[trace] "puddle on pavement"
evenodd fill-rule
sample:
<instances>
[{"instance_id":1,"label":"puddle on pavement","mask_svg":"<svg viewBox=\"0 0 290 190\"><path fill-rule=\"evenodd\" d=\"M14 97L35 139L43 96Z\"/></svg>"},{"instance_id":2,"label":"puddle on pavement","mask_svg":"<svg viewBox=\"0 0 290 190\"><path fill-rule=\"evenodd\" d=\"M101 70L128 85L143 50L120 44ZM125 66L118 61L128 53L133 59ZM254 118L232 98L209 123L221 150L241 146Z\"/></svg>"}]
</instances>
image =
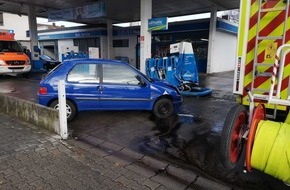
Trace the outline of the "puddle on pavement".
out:
<instances>
[{"instance_id":1,"label":"puddle on pavement","mask_svg":"<svg viewBox=\"0 0 290 190\"><path fill-rule=\"evenodd\" d=\"M149 135L144 137L143 141L140 145L139 150L151 154L166 154L168 157L189 163L193 161L192 159L193 157L199 159L195 161L200 162L199 166L205 163L206 155L216 144L217 133L221 132L222 124L215 124L210 121L200 117L196 117L192 115L188 114L180 115L171 117L166 119L160 120L154 120L155 126L151 129L155 132L154 135ZM199 156L197 157L192 156L193 153Z\"/></svg>"},{"instance_id":2,"label":"puddle on pavement","mask_svg":"<svg viewBox=\"0 0 290 190\"><path fill-rule=\"evenodd\" d=\"M12 88L10 89L0 89L0 93L13 93L17 92L16 89Z\"/></svg>"}]
</instances>

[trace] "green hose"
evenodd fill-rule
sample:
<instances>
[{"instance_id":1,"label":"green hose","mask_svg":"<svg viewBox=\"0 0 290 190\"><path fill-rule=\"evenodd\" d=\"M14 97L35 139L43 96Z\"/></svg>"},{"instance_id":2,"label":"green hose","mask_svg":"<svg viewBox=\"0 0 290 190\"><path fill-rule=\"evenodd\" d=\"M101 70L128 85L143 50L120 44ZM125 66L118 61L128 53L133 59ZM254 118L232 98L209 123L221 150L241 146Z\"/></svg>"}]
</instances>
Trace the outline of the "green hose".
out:
<instances>
[{"instance_id":1,"label":"green hose","mask_svg":"<svg viewBox=\"0 0 290 190\"><path fill-rule=\"evenodd\" d=\"M251 166L256 169L264 172L270 175L283 181L288 184L290 184L290 124L284 123L280 123L271 121L267 121L261 120L258 125L253 146L251 157Z\"/></svg>"}]
</instances>

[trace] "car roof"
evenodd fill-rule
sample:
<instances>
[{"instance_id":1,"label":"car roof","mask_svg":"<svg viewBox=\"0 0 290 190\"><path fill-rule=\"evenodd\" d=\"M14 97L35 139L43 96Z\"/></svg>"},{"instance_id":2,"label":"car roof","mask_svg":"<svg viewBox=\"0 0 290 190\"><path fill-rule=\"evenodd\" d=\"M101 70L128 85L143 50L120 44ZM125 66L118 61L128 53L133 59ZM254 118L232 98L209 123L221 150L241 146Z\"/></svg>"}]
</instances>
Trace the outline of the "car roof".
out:
<instances>
[{"instance_id":1,"label":"car roof","mask_svg":"<svg viewBox=\"0 0 290 190\"><path fill-rule=\"evenodd\" d=\"M64 63L68 63L73 64L81 62L87 62L85 63L91 62L98 63L102 63L104 64L109 63L124 64L129 64L124 62L123 61L110 59L101 59L85 58L76 58L74 59L69 59L64 61Z\"/></svg>"},{"instance_id":2,"label":"car roof","mask_svg":"<svg viewBox=\"0 0 290 190\"><path fill-rule=\"evenodd\" d=\"M62 62L63 63L58 66L60 67L56 67L55 70L57 72L50 72L50 73L46 75L46 79L49 75L55 75L55 74L63 71L67 72L69 70L77 64L82 63L90 63L105 64L114 63L112 64L117 64L130 65L127 63L122 61L109 59L101 59L83 58L77 58L73 59L67 59Z\"/></svg>"},{"instance_id":3,"label":"car roof","mask_svg":"<svg viewBox=\"0 0 290 190\"><path fill-rule=\"evenodd\" d=\"M70 59L64 60L62 64L61 63L61 68L64 68L69 69L75 66L75 65L84 63L88 64L92 63L97 64L111 64L126 65L131 66L127 63L122 61L109 59L100 59L84 58L77 58L73 59Z\"/></svg>"}]
</instances>

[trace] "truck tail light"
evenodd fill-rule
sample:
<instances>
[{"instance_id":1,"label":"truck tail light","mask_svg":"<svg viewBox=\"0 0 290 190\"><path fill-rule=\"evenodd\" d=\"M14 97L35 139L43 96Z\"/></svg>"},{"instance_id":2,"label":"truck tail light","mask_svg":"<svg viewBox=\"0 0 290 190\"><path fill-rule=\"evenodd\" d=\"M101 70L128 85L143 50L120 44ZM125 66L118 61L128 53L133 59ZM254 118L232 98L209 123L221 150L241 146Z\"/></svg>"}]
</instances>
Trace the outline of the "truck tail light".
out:
<instances>
[{"instance_id":1,"label":"truck tail light","mask_svg":"<svg viewBox=\"0 0 290 190\"><path fill-rule=\"evenodd\" d=\"M38 91L39 94L43 95L47 94L47 88L45 87L40 87Z\"/></svg>"}]
</instances>

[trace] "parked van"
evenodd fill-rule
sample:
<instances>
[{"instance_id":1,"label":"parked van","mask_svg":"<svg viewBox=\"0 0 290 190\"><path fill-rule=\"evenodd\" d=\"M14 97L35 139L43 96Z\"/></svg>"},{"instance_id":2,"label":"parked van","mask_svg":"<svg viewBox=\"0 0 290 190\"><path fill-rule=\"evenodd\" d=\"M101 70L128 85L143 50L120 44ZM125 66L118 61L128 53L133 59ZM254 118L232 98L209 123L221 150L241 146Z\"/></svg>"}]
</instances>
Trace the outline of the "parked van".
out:
<instances>
[{"instance_id":1,"label":"parked van","mask_svg":"<svg viewBox=\"0 0 290 190\"><path fill-rule=\"evenodd\" d=\"M31 66L29 57L25 54L24 50L19 42L14 39L14 37L15 33L11 30L0 30L0 74L10 74L14 75L19 74L27 74L31 70Z\"/></svg>"}]
</instances>

